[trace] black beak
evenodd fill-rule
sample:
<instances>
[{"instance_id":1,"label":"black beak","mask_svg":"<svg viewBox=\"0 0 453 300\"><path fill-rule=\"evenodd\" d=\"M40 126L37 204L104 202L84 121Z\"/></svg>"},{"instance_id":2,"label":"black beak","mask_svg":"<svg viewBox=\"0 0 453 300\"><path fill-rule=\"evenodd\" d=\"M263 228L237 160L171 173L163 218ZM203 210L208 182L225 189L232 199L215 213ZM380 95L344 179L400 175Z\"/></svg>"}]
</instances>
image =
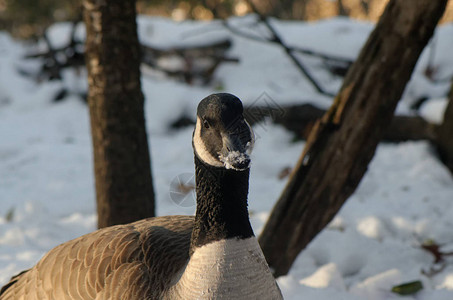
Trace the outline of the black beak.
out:
<instances>
[{"instance_id":1,"label":"black beak","mask_svg":"<svg viewBox=\"0 0 453 300\"><path fill-rule=\"evenodd\" d=\"M244 170L250 167L250 162L251 162L249 154L253 146L253 133L250 126L245 122L234 129L222 134L223 146L220 155L220 159L225 165L226 169Z\"/></svg>"}]
</instances>

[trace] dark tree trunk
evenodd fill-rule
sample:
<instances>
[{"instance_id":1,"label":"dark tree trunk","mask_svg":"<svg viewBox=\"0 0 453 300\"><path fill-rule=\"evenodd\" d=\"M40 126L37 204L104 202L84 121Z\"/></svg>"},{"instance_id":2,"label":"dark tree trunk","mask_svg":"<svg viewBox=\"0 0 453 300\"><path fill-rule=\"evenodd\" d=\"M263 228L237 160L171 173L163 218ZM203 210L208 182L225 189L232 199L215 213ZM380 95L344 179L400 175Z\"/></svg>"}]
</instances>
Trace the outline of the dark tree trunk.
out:
<instances>
[{"instance_id":1,"label":"dark tree trunk","mask_svg":"<svg viewBox=\"0 0 453 300\"><path fill-rule=\"evenodd\" d=\"M129 0L83 0L84 18L87 33L86 44L86 61L88 72L89 91L88 100L90 112L94 157L98 219L98 228L118 224L126 223L154 215L154 194L152 182L150 161L144 114L144 98L141 90L139 66L140 62L140 50L137 35L135 1Z\"/></svg>"},{"instance_id":2,"label":"dark tree trunk","mask_svg":"<svg viewBox=\"0 0 453 300\"><path fill-rule=\"evenodd\" d=\"M437 144L439 152L441 158L445 164L450 170L453 174L453 84L452 84L449 97L449 102L447 106L446 110L444 114L444 119L442 125L439 127Z\"/></svg>"},{"instance_id":3,"label":"dark tree trunk","mask_svg":"<svg viewBox=\"0 0 453 300\"><path fill-rule=\"evenodd\" d=\"M348 72L343 85L331 108L317 124L311 133L303 153L283 192L275 206L259 240L270 267L274 269L276 277L286 274L299 253L332 219L357 186L366 170L386 127L391 121L395 108L420 54L432 35L435 27L445 8L447 0L391 0L356 61Z\"/></svg>"}]
</instances>

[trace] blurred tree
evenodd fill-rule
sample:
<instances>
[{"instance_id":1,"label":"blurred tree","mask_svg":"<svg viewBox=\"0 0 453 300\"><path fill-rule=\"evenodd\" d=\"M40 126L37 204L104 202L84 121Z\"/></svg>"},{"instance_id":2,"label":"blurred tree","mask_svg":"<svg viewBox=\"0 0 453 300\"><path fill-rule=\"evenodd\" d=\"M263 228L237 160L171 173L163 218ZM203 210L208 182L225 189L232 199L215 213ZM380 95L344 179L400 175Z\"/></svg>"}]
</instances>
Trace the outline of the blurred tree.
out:
<instances>
[{"instance_id":1,"label":"blurred tree","mask_svg":"<svg viewBox=\"0 0 453 300\"><path fill-rule=\"evenodd\" d=\"M329 223L358 185L386 128L392 119L395 108L420 54L432 35L435 27L442 15L448 0L433 1L429 0L391 0L356 61L349 70L342 87L331 108L315 126L312 130L302 154L286 186L274 208L259 238L261 247L270 266L277 276L285 275L302 249Z\"/></svg>"},{"instance_id":2,"label":"blurred tree","mask_svg":"<svg viewBox=\"0 0 453 300\"><path fill-rule=\"evenodd\" d=\"M441 158L453 174L453 82L452 84L449 96L449 102L447 106L446 110L444 114L444 119L442 124L439 128L437 143L439 151Z\"/></svg>"},{"instance_id":3,"label":"blurred tree","mask_svg":"<svg viewBox=\"0 0 453 300\"><path fill-rule=\"evenodd\" d=\"M0 30L5 29L20 37L41 37L43 30L51 24L59 21L74 20L78 15L80 11L79 1L61 0L43 0L39 1L29 0L0 0ZM252 0L256 7L265 15L282 19L313 20L341 15L375 21L381 14L388 0L333 0L329 1L323 0ZM214 15L211 10L215 9L218 16L222 18L227 18L233 15L243 15L251 12L246 0L172 0L168 1L158 0L137 0L137 9L140 14L167 16L179 21L186 19L212 19ZM450 2L444 17L444 21L453 21L453 2Z\"/></svg>"},{"instance_id":4,"label":"blurred tree","mask_svg":"<svg viewBox=\"0 0 453 300\"><path fill-rule=\"evenodd\" d=\"M82 0L87 34L86 41L86 63L88 71L89 92L88 96L93 144L98 218L98 227L102 227L130 222L147 217L154 216L154 195L144 114L144 99L141 89L139 63L140 65L140 51L137 33L135 0Z\"/></svg>"},{"instance_id":5,"label":"blurred tree","mask_svg":"<svg viewBox=\"0 0 453 300\"><path fill-rule=\"evenodd\" d=\"M67 20L74 20L80 13L80 4L78 1L62 0L47 0L43 1L29 0L3 0L3 7L0 0L0 26L10 31L13 35L25 38L29 38L35 36L41 36L46 28L50 25L55 22Z\"/></svg>"}]
</instances>

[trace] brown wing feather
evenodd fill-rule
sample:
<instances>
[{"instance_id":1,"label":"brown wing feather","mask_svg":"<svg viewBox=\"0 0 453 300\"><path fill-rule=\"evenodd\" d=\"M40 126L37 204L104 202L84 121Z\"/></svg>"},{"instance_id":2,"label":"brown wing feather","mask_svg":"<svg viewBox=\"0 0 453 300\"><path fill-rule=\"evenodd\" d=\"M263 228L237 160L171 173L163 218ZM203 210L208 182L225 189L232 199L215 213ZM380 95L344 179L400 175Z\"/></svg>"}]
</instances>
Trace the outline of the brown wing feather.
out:
<instances>
[{"instance_id":1,"label":"brown wing feather","mask_svg":"<svg viewBox=\"0 0 453 300\"><path fill-rule=\"evenodd\" d=\"M47 253L34 267L15 276L0 290L0 300L35 299L84 299L159 299L174 278L186 264L189 257L190 238L194 219L190 216L168 216L147 219L126 225L120 225L102 229L67 242L56 247Z\"/></svg>"}]
</instances>

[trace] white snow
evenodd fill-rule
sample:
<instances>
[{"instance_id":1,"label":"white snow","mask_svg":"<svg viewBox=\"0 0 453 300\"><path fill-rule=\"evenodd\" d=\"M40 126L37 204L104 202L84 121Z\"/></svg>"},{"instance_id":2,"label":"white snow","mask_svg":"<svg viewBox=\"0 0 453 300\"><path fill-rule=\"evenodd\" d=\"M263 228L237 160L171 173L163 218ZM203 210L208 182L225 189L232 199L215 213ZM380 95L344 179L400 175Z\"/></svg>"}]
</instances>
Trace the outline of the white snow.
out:
<instances>
[{"instance_id":1,"label":"white snow","mask_svg":"<svg viewBox=\"0 0 453 300\"><path fill-rule=\"evenodd\" d=\"M453 259L447 257L445 267L431 277L423 274L433 268L433 256L419 247L425 240L433 240L449 252L453 247L453 177L436 156L433 148L427 141L380 145L366 175L357 189L331 223L298 257L289 274L277 279L286 299L398 299L402 297L389 291L394 285L420 279L425 287L422 291L403 299L431 300L453 298ZM65 71L63 81L36 83L18 73L16 68L37 69L37 62L22 59L30 46L14 40L6 33L0 32L0 209L0 285L6 283L11 276L33 265L51 248L65 241L94 230L96 221L92 150L87 106L75 95L68 96L64 101L52 104L51 99L63 86L74 92L86 89L86 72ZM138 17L139 35L143 43L163 48L200 43L229 36L234 44L228 55L241 59L239 64L225 63L215 72L215 82L205 87L191 86L144 72L142 80L146 103L147 128L149 135L158 215L194 213L195 206L186 201L181 206L171 200L170 189L172 182L180 175L193 174L192 128L169 130L168 125L183 114L194 117L198 101L213 92L226 91L237 95L246 104L276 105L309 102L325 108L330 105L332 99L318 94L277 46L233 36L218 23L188 21L180 23L160 18ZM255 231L258 235L288 178L278 179L283 169L294 167L305 143L292 141L292 135L282 128L265 121L254 126L256 140L253 153L249 199L251 220ZM340 18L308 23L272 20L287 44L354 59L374 25ZM438 28L434 40L434 59L430 64L435 67L434 80L427 79L424 74L430 55L426 50L423 54L398 107L399 114L415 114L409 107L421 98L445 98L449 87L448 79L453 73L453 24L447 24ZM321 60L300 55L306 65L325 88L335 93L342 81L323 70ZM446 106L434 100L422 105L422 117L438 123ZM231 24L254 34L266 36L264 28L253 24L254 16L230 19ZM54 45L62 45L70 30L67 23L53 25L49 35ZM76 33L83 38L84 32L82 25Z\"/></svg>"},{"instance_id":2,"label":"white snow","mask_svg":"<svg viewBox=\"0 0 453 300\"><path fill-rule=\"evenodd\" d=\"M448 102L448 97L443 97L445 98L434 98L422 104L420 108L420 115L425 119L430 122L434 124L441 124L443 121L443 113L445 110L447 106Z\"/></svg>"}]
</instances>

